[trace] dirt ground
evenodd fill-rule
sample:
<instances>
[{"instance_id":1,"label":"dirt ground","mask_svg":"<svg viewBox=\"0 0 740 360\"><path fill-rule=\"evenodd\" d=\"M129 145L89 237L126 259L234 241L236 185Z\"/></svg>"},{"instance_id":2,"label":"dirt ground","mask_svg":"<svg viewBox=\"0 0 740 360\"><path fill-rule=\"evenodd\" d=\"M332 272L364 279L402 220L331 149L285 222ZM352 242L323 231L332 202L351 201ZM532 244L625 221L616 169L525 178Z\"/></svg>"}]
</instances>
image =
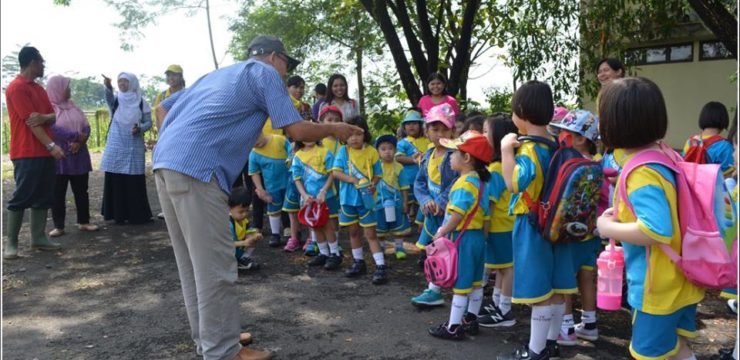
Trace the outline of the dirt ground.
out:
<instances>
[{"instance_id":1,"label":"dirt ground","mask_svg":"<svg viewBox=\"0 0 740 360\"><path fill-rule=\"evenodd\" d=\"M23 225L20 250L22 259L2 262L2 347L4 359L197 359L189 333L175 261L163 220L139 226L120 226L104 223L99 215L102 187L102 173L93 172L90 179L91 212L102 229L94 234L76 231L72 194L68 193L67 234L59 239L64 248L57 252L36 252L29 249L28 224ZM307 258L300 254L288 254L261 243L254 254L264 266L258 272L240 274L238 282L240 308L232 310L241 320L242 329L254 333L255 347L271 349L281 359L488 359L527 341L529 329L529 308L514 305L518 325L508 329L482 329L480 334L460 342L441 341L426 334L426 328L447 320L449 307L418 311L408 301L424 287L423 273L416 265L416 255L402 262L389 257L390 283L382 286L371 286L369 276L354 280L346 279L340 274L306 268ZM630 334L629 313L625 310L611 313L599 312L600 339L594 343L582 342L577 347L563 348L563 357L573 359L621 359L629 357L627 347ZM698 308L699 337L691 343L699 358L707 359L721 347L732 347L737 320L727 310L723 301L712 292ZM149 199L153 212L159 211L153 179L148 175ZM3 181L3 208L13 190L13 180ZM349 249L348 239L342 235L342 247ZM350 263L349 255L345 255L343 267Z\"/></svg>"}]
</instances>

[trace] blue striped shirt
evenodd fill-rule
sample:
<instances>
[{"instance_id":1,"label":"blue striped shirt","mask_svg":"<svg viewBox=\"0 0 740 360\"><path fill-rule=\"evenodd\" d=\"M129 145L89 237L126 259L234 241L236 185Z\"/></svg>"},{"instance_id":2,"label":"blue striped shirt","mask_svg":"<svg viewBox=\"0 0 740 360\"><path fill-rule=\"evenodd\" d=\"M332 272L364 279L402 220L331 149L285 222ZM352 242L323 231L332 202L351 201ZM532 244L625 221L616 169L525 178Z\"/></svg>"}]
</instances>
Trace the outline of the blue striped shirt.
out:
<instances>
[{"instance_id":1,"label":"blue striped shirt","mask_svg":"<svg viewBox=\"0 0 740 360\"><path fill-rule=\"evenodd\" d=\"M292 103L285 86L277 71L271 66L260 61L251 59L212 72L200 78L190 87L176 93L161 103L168 112L163 122L153 156L153 169L167 169L185 174L204 182L209 182L214 175L222 191L229 193L232 185L245 166L251 149L256 141L267 118L271 116L273 128L281 128L303 120Z\"/></svg>"}]
</instances>

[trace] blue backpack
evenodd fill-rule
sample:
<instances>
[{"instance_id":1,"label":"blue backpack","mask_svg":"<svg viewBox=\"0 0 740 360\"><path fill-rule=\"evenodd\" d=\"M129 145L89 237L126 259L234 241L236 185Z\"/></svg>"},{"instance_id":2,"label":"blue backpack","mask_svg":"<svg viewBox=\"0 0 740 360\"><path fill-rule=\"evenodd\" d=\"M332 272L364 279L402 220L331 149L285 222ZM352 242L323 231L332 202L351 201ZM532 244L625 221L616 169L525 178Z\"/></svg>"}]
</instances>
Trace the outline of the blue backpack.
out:
<instances>
[{"instance_id":1,"label":"blue backpack","mask_svg":"<svg viewBox=\"0 0 740 360\"><path fill-rule=\"evenodd\" d=\"M558 143L546 138L534 136L523 136L518 138L520 142L526 140L540 143L556 150L551 159L544 177L544 184L538 200L534 202L525 191L523 197L530 211L530 220L534 227L539 230L543 238L555 243L575 242L585 240L592 235L596 227L596 221L605 184L601 162L587 159L573 147Z\"/></svg>"}]
</instances>

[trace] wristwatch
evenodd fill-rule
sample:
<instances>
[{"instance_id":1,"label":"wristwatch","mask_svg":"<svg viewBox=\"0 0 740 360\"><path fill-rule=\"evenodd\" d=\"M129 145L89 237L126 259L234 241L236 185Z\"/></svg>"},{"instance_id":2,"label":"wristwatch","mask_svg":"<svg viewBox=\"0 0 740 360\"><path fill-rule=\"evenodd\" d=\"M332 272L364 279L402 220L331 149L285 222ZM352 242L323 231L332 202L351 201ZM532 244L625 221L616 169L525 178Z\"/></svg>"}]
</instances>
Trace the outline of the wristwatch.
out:
<instances>
[{"instance_id":1,"label":"wristwatch","mask_svg":"<svg viewBox=\"0 0 740 360\"><path fill-rule=\"evenodd\" d=\"M46 149L49 151L52 151L57 145L53 142L50 143L46 145Z\"/></svg>"}]
</instances>

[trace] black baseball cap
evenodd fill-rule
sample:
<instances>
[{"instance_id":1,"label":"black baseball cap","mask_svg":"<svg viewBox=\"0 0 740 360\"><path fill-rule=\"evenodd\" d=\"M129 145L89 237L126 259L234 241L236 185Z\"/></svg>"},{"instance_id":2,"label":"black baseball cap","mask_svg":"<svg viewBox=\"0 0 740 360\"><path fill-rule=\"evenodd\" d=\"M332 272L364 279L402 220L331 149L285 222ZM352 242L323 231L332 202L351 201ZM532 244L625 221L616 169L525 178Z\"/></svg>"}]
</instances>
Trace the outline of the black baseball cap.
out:
<instances>
[{"instance_id":1,"label":"black baseball cap","mask_svg":"<svg viewBox=\"0 0 740 360\"><path fill-rule=\"evenodd\" d=\"M250 57L260 55L268 55L274 52L284 55L288 61L287 69L289 72L296 68L300 62L300 61L290 56L286 51L284 45L280 39L274 36L268 35L259 35L251 41L248 47L248 56Z\"/></svg>"}]
</instances>

